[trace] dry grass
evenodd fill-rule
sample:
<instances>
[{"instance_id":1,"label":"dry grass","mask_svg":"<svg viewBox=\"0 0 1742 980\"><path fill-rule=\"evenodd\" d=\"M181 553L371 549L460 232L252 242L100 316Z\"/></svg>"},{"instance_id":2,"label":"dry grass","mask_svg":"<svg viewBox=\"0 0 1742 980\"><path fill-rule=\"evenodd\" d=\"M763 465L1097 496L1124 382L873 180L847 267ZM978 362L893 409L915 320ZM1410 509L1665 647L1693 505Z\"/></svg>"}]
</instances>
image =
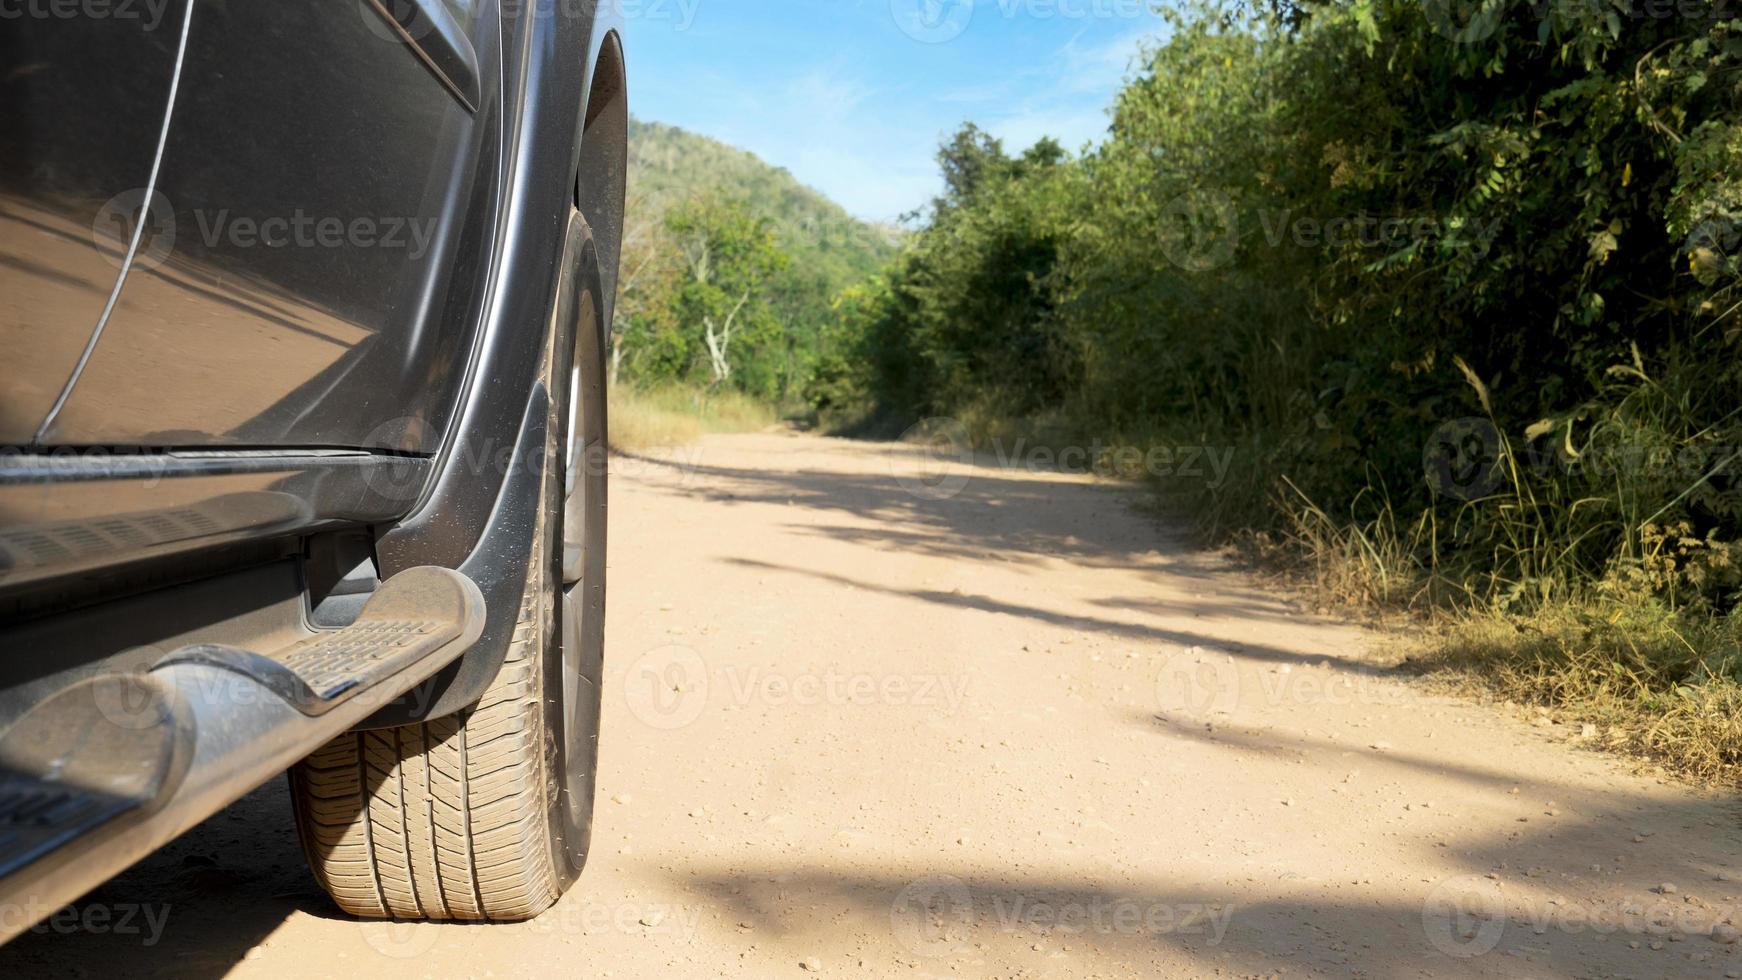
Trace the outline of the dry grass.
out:
<instances>
[{"instance_id":1,"label":"dry grass","mask_svg":"<svg viewBox=\"0 0 1742 980\"><path fill-rule=\"evenodd\" d=\"M1679 617L1651 603L1629 607L1562 606L1527 617L1469 614L1452 619L1430 643L1419 665L1432 676L1453 686L1538 709L1546 718L1571 726L1597 745L1647 759L1696 782L1733 788L1742 783L1742 688L1733 671L1739 633L1736 624L1708 618Z\"/></svg>"},{"instance_id":2,"label":"dry grass","mask_svg":"<svg viewBox=\"0 0 1742 980\"><path fill-rule=\"evenodd\" d=\"M681 388L640 389L629 385L618 385L610 391L610 420L612 446L618 449L639 452L681 447L694 442L707 433L760 431L778 423L778 415L773 408L734 392L726 392L709 395L696 390Z\"/></svg>"},{"instance_id":3,"label":"dry grass","mask_svg":"<svg viewBox=\"0 0 1742 980\"><path fill-rule=\"evenodd\" d=\"M1325 609L1339 607L1413 635L1410 663L1441 689L1523 706L1593 746L1644 760L1695 783L1732 789L1742 786L1742 614L1721 615L1695 601L1677 609L1661 598L1663 582L1623 571L1581 588L1563 581L1530 602L1515 601L1522 590L1501 591L1472 576L1451 578L1433 562L1431 513L1404 525L1388 506L1369 508L1379 515L1365 522L1338 521L1285 487L1286 530L1279 535L1253 534L1237 539L1238 554ZM1668 575L1687 578L1686 563L1664 562Z\"/></svg>"}]
</instances>

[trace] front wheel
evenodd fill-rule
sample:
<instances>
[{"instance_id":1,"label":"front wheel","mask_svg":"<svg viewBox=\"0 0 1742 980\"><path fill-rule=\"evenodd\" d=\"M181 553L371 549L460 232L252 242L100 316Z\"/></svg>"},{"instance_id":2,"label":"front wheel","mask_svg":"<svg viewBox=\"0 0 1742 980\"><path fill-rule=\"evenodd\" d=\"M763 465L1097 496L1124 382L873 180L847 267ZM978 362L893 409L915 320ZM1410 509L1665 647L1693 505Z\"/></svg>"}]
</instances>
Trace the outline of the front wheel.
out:
<instances>
[{"instance_id":1,"label":"front wheel","mask_svg":"<svg viewBox=\"0 0 1742 980\"><path fill-rule=\"evenodd\" d=\"M605 600L606 439L603 319L597 261L586 222L571 212L545 379L554 404L527 584L507 661L480 703L456 716L392 729L349 733L329 743L290 772L297 826L313 874L342 910L372 918L499 921L528 920L553 905L578 875L589 847L597 755ZM572 346L572 365L557 361Z\"/></svg>"}]
</instances>

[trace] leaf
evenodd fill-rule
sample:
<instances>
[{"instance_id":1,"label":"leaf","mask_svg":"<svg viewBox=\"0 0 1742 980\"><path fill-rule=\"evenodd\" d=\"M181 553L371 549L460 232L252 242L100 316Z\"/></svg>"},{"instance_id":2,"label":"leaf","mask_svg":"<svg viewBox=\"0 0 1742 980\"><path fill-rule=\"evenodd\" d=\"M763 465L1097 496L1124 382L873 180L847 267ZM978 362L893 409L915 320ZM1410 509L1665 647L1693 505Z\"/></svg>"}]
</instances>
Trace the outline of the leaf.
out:
<instances>
[{"instance_id":1,"label":"leaf","mask_svg":"<svg viewBox=\"0 0 1742 980\"><path fill-rule=\"evenodd\" d=\"M1527 441L1533 441L1553 431L1558 423L1552 419L1543 419L1529 426L1525 431L1525 437Z\"/></svg>"},{"instance_id":2,"label":"leaf","mask_svg":"<svg viewBox=\"0 0 1742 980\"><path fill-rule=\"evenodd\" d=\"M1470 385L1474 388L1484 409L1489 415L1493 415L1494 411L1487 387L1468 364L1461 356L1453 355L1454 363Z\"/></svg>"}]
</instances>

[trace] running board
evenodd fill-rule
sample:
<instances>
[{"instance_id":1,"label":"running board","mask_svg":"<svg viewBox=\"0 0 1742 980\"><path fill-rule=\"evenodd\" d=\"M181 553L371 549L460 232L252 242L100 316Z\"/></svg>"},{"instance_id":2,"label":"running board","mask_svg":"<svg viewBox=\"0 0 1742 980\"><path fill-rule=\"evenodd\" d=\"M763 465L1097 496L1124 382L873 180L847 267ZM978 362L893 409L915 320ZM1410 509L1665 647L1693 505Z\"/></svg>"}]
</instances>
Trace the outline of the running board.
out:
<instances>
[{"instance_id":1,"label":"running board","mask_svg":"<svg viewBox=\"0 0 1742 980\"><path fill-rule=\"evenodd\" d=\"M0 918L0 944L5 942L292 765L452 663L476 641L484 628L485 604L477 584L455 570L425 567L407 570L381 585L353 626L311 636L268 654L205 644L174 651L144 674L103 675L74 685L38 705L0 736L0 907L15 911Z\"/></svg>"}]
</instances>

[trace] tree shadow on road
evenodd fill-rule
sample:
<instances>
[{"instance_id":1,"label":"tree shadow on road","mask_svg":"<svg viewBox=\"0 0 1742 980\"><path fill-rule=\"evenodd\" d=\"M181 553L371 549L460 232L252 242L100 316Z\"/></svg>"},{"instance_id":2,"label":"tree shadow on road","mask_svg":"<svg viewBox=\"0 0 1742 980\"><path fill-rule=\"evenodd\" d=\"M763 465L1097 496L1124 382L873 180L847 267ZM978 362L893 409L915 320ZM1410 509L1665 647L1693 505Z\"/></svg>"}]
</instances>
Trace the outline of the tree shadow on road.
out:
<instances>
[{"instance_id":1,"label":"tree shadow on road","mask_svg":"<svg viewBox=\"0 0 1742 980\"><path fill-rule=\"evenodd\" d=\"M847 576L745 558L727 558L725 563L751 570L799 575L849 588L956 608L1015 617L1083 633L1103 634L1154 645L1156 654L1170 655L1195 648L1263 663L1299 665L1321 665L1367 677L1395 674L1396 670L1379 667L1357 656L1324 651L1303 650L1250 641L1229 639L1210 633L1160 627L1096 617L1061 613L975 594L927 589L908 589L884 586ZM1198 608L1215 607L1213 599L1194 603Z\"/></svg>"},{"instance_id":2,"label":"tree shadow on road","mask_svg":"<svg viewBox=\"0 0 1742 980\"><path fill-rule=\"evenodd\" d=\"M1644 980L1725 976L1742 957L1702 936L1670 941L1675 925L1652 926L1653 912L1663 919L1670 906L1629 916L1617 911L1616 928L1573 922L1570 905L1558 906L1528 888L1470 873L1402 889L1299 879L1280 882L1261 900L1245 900L1234 887L1170 884L1166 855L1156 855L1156 869L1134 880L1071 879L1040 873L943 866L917 874L778 865L749 869L687 869L684 887L698 887L755 941L796 964L818 949L838 951L842 935L858 936L861 975L881 975L900 965L920 976L1136 976L1534 978L1626 975Z\"/></svg>"},{"instance_id":3,"label":"tree shadow on road","mask_svg":"<svg viewBox=\"0 0 1742 980\"><path fill-rule=\"evenodd\" d=\"M1221 565L1192 550L1187 536L1151 525L1151 532L1140 536L1130 534L1132 488L1126 484L1089 482L1041 473L1001 470L973 471L961 486L928 491L898 475L902 448L895 444L869 460L898 461L881 469L830 470L708 465L696 459L658 459L630 454L620 456L634 464L636 488L728 505L777 504L866 521L876 526L804 524L803 530L845 542L943 557L982 559L995 552L1000 560L1038 567L1055 558L1090 567L1184 574L1210 574ZM862 467L868 460L864 447L855 447L847 458Z\"/></svg>"}]
</instances>

